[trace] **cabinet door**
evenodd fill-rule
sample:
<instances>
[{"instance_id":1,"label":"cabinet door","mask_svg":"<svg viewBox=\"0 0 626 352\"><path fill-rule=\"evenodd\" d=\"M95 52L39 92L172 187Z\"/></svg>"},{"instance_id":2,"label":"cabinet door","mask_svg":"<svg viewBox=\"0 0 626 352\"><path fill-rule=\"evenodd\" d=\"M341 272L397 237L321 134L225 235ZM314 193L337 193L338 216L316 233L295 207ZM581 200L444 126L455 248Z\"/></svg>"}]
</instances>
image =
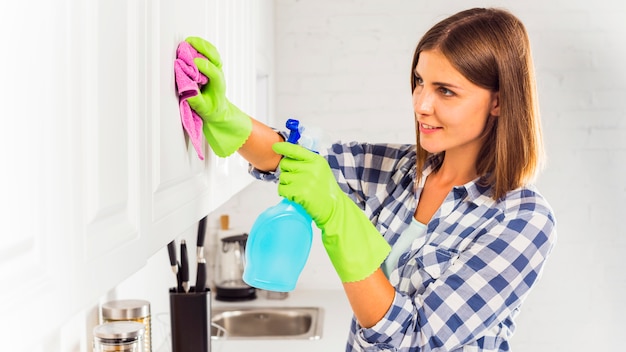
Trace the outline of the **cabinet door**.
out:
<instances>
[{"instance_id":1,"label":"cabinet door","mask_svg":"<svg viewBox=\"0 0 626 352\"><path fill-rule=\"evenodd\" d=\"M71 4L69 63L71 81L70 85L72 162L74 182L73 195L73 230L75 234L76 279L73 300L79 304L92 302L120 281L144 265L147 257L142 250L140 203L141 179L145 172L146 79L146 57L145 53L147 8L145 0L107 0L87 1L73 0Z\"/></svg>"},{"instance_id":2,"label":"cabinet door","mask_svg":"<svg viewBox=\"0 0 626 352\"><path fill-rule=\"evenodd\" d=\"M155 251L164 245L176 235L193 225L203 216L223 203L253 180L247 173L247 162L236 153L228 158L220 158L213 154L205 143L205 161L200 161L193 147L184 132L181 123L173 73L176 46L188 36L199 36L212 42L220 52L227 84L227 97L244 111L253 115L255 83L254 5L247 1L237 0L225 1L186 0L174 2L162 0L151 2L151 21L150 28L152 39L149 44L151 71L149 75L149 96L150 116L148 122L150 177L149 201L151 208L148 215L151 225L149 246Z\"/></svg>"},{"instance_id":3,"label":"cabinet door","mask_svg":"<svg viewBox=\"0 0 626 352\"><path fill-rule=\"evenodd\" d=\"M73 246L71 234L67 230L71 193L70 182L65 171L68 164L67 151L67 87L65 58L66 40L65 35L66 5L40 0L27 2L9 1L0 3L0 41L3 45L3 53L0 57L0 74L3 83L0 93L0 255L0 337L3 350L18 350L32 343L33 332L43 335L50 334L57 323L70 315L66 308L70 300L71 258L67 255Z\"/></svg>"},{"instance_id":4,"label":"cabinet door","mask_svg":"<svg viewBox=\"0 0 626 352\"><path fill-rule=\"evenodd\" d=\"M186 0L176 1L160 0L150 2L150 33L151 39L148 44L150 70L148 79L149 113L147 132L149 149L147 160L149 164L146 191L147 219L150 225L149 230L150 241L147 245L153 252L162 247L169 241L196 222L209 211L209 188L208 167L211 156L205 143L205 160L201 162L182 127L173 71L177 45L189 36L208 37L207 0Z\"/></svg>"}]
</instances>

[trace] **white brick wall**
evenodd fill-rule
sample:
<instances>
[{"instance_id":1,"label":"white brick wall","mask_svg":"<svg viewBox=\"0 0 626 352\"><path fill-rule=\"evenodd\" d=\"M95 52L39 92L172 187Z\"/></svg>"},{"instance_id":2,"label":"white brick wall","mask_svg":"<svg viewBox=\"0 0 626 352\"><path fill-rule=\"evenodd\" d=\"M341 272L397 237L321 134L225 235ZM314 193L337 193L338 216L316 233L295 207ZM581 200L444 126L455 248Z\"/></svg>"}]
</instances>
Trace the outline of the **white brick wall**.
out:
<instances>
[{"instance_id":1,"label":"white brick wall","mask_svg":"<svg viewBox=\"0 0 626 352\"><path fill-rule=\"evenodd\" d=\"M549 163L538 184L555 210L558 222L559 242L546 268L543 279L529 297L518 320L519 328L511 343L516 352L567 351L615 351L624 349L621 336L626 328L625 312L626 278L622 256L626 249L626 233L623 223L626 213L626 103L626 2L607 0L583 1L456 1L433 2L410 0L379 1L374 0L276 0L276 52L277 92L275 120L281 122L291 116L331 131L342 140L395 141L412 142L414 137L408 75L412 52L421 35L438 20L461 9L474 6L499 6L513 11L527 24L533 46ZM234 227L249 228L257 215L266 207L279 201L273 185L254 184L213 215L214 219L222 212L231 213ZM339 283L318 240L298 287L340 288Z\"/></svg>"}]
</instances>

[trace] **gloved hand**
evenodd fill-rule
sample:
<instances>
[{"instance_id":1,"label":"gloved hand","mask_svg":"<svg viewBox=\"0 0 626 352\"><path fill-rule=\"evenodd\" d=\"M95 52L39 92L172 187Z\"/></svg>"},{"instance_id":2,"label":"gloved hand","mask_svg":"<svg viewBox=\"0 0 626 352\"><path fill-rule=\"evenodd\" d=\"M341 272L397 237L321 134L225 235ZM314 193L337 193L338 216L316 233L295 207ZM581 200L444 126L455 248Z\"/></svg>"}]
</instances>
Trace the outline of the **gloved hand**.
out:
<instances>
[{"instance_id":1,"label":"gloved hand","mask_svg":"<svg viewBox=\"0 0 626 352\"><path fill-rule=\"evenodd\" d=\"M286 142L281 142L273 144L273 149L276 153L284 155L279 165L280 171L278 191L280 195L301 205L313 219L322 232L322 241L331 260L342 282L353 282L365 279L377 270L390 252L390 246L361 210L340 188L327 162L323 157L300 146Z\"/></svg>"},{"instance_id":2,"label":"gloved hand","mask_svg":"<svg viewBox=\"0 0 626 352\"><path fill-rule=\"evenodd\" d=\"M203 120L203 132L210 146L218 156L225 157L237 151L247 140L252 130L252 122L249 116L239 110L236 106L229 102L225 95L226 88L221 59L217 50L212 44L205 40L197 37L190 37L185 40L194 47L201 54L208 59L199 58L193 59L200 72L208 77L208 83L202 87L199 95L187 99L190 106Z\"/></svg>"}]
</instances>

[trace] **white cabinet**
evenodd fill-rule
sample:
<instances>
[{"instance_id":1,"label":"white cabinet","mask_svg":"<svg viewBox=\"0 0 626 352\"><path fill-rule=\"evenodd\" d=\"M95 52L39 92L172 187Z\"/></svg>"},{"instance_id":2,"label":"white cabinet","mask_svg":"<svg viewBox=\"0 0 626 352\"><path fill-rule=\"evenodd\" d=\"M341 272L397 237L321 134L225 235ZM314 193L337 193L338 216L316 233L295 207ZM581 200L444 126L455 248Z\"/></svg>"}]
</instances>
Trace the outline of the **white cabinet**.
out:
<instances>
[{"instance_id":1,"label":"white cabinet","mask_svg":"<svg viewBox=\"0 0 626 352\"><path fill-rule=\"evenodd\" d=\"M207 1L199 0L171 1L160 0L150 2L149 14L150 22L148 26L150 33L150 39L147 46L148 57L147 104L148 108L147 135L146 182L144 191L145 217L151 239L146 245L152 253L161 247L184 229L199 218L209 210L210 181L208 177L208 160L211 156L206 148L204 154L210 156L203 161L199 160L181 125L178 101L176 97L173 65L177 45L188 36L194 35L209 38L208 25L210 21Z\"/></svg>"},{"instance_id":2,"label":"white cabinet","mask_svg":"<svg viewBox=\"0 0 626 352\"><path fill-rule=\"evenodd\" d=\"M57 1L37 0L26 2L7 2L0 6L0 38L9 52L2 55L0 65L8 90L2 91L0 109L4 126L0 129L3 175L0 181L3 209L0 248L0 317L0 339L19 350L24 342L54 334L55 328L144 265L147 259L168 242L252 181L246 172L247 164L237 155L224 159L218 158L206 147L204 161L199 160L181 125L173 73L176 46L187 36L201 36L213 42L222 55L229 99L254 117L256 104L256 44L255 28L259 6L273 7L272 1L142 0L73 0Z\"/></svg>"},{"instance_id":3,"label":"white cabinet","mask_svg":"<svg viewBox=\"0 0 626 352\"><path fill-rule=\"evenodd\" d=\"M45 0L21 2L3 2L0 6L0 42L3 48L0 57L0 73L2 80L0 91L0 199L0 337L6 350L32 342L34 330L42 336L49 333L60 317L67 316L66 307L70 304L73 258L76 245L70 241L72 228L67 213L71 204L71 182L66 173L70 160L68 153L69 101L64 93L69 83L65 79L69 68L66 64L66 20L64 7Z\"/></svg>"},{"instance_id":4,"label":"white cabinet","mask_svg":"<svg viewBox=\"0 0 626 352\"><path fill-rule=\"evenodd\" d=\"M254 18L257 1L237 0L206 1L202 0L171 1L161 0L150 3L150 22L149 65L151 69L149 75L149 111L148 128L149 144L148 176L150 180L146 202L152 206L146 215L150 224L151 252L155 251L169 241L173 235L182 231L180 224L192 224L225 201L253 180L247 174L247 163L237 154L220 159L207 149L205 161L200 161L181 128L177 101L175 97L172 69L176 46L188 36L199 36L209 39L218 49L223 61L223 68L227 83L227 97L243 111L254 115L255 91L255 55Z\"/></svg>"},{"instance_id":5,"label":"white cabinet","mask_svg":"<svg viewBox=\"0 0 626 352\"><path fill-rule=\"evenodd\" d=\"M145 260L142 247L146 237L141 215L143 207L141 188L147 149L145 144L148 113L146 101L147 55L145 47L148 36L146 21L147 3L140 0L116 0L76 1L70 3L68 54L69 71L66 98L72 100L69 125L72 155L70 176L73 180L73 203L71 209L73 231L71 241L76 244L74 255L75 284L72 290L73 302L89 302L120 279L139 269Z\"/></svg>"}]
</instances>

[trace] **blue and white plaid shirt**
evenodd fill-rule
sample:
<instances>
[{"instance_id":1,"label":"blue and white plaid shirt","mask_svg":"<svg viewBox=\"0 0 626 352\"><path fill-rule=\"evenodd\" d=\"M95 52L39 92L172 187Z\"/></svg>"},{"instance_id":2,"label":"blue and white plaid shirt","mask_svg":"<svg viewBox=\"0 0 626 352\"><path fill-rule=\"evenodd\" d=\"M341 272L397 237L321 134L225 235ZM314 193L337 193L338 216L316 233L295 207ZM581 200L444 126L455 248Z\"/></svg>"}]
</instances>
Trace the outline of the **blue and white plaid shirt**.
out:
<instances>
[{"instance_id":1,"label":"blue and white plaid shirt","mask_svg":"<svg viewBox=\"0 0 626 352\"><path fill-rule=\"evenodd\" d=\"M543 266L556 241L555 222L551 208L535 188L528 186L509 192L504 199L496 201L491 198L491 188L479 186L476 180L461 186L454 187L427 225L427 234L415 240L399 260L389 278L396 291L392 305L384 317L372 328L362 328L353 317L346 351L509 351L508 341L514 331L514 320L524 299L541 274ZM412 220L423 185L416 185L416 145L366 144L333 144L325 155L342 190L359 205L388 242L393 245ZM251 174L260 179L276 181L278 174L264 173L252 169ZM432 165L428 163L423 171L424 180L432 170Z\"/></svg>"}]
</instances>

